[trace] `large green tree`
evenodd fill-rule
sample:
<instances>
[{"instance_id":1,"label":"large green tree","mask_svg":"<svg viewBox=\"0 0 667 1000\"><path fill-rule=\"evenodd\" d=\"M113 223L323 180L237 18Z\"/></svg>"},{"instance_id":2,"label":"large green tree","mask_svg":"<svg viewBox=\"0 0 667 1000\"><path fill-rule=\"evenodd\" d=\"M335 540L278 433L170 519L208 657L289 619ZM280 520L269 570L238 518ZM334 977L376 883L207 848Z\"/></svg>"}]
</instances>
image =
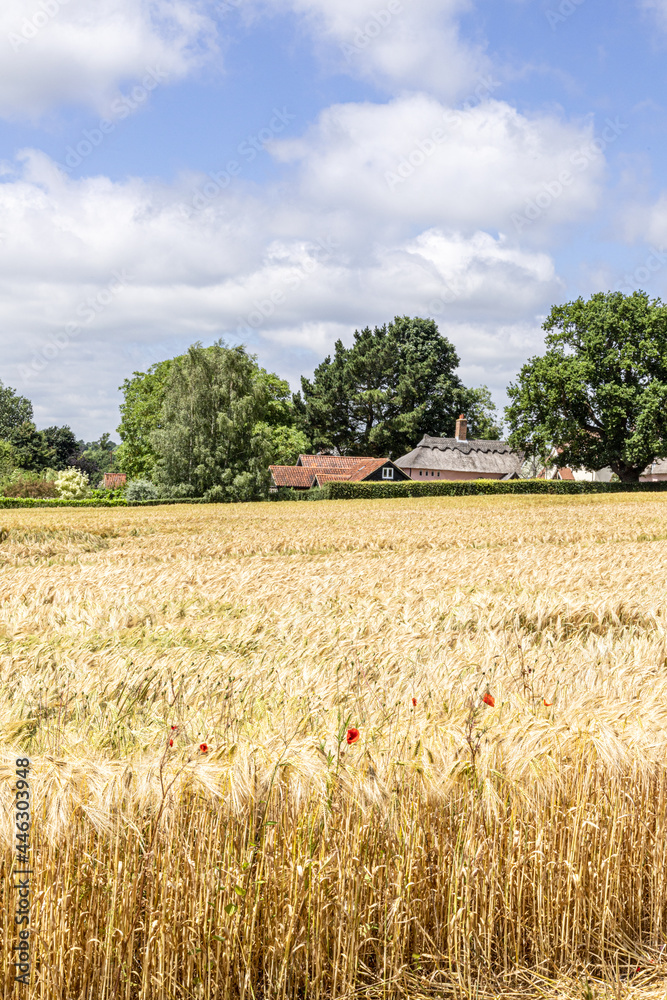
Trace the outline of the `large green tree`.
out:
<instances>
[{"instance_id":1,"label":"large green tree","mask_svg":"<svg viewBox=\"0 0 667 1000\"><path fill-rule=\"evenodd\" d=\"M183 380L185 368L193 368L193 355L187 354L153 364L146 372L136 372L120 386L124 397L120 407L122 420L118 429L122 443L114 453L114 467L134 478L171 478L163 462L158 475L157 465L168 437L155 432L168 431L174 418L173 411L174 399L181 390L174 386L187 384ZM263 454L263 466L293 464L300 453L308 450L310 441L298 424L298 417L288 383L277 375L258 366L254 357L243 352L249 363L250 377L256 392L263 401L261 412L253 432L255 452ZM196 349L194 357L203 361L207 356L198 352L229 350L221 343L212 348L203 348L198 343L192 346ZM168 393L170 397L169 407L165 409ZM171 378L176 366L179 374ZM192 482L188 479L176 482Z\"/></svg>"},{"instance_id":2,"label":"large green tree","mask_svg":"<svg viewBox=\"0 0 667 1000\"><path fill-rule=\"evenodd\" d=\"M460 411L468 412L470 436L498 437L499 432L488 390L467 390L456 373L460 360L452 343L440 333L434 320L397 316L392 324L355 332L353 345L346 349L340 340L336 342L333 357L327 357L316 369L312 381L302 377L303 400L295 401L301 406L303 426L316 447L336 447L344 454L358 453L397 457L411 450L423 435L451 436Z\"/></svg>"},{"instance_id":3,"label":"large green tree","mask_svg":"<svg viewBox=\"0 0 667 1000\"><path fill-rule=\"evenodd\" d=\"M40 471L46 468L53 468L56 457L55 451L49 444L43 432L38 431L32 421L26 421L11 430L8 440L13 450L14 456L18 467L27 471Z\"/></svg>"},{"instance_id":4,"label":"large green tree","mask_svg":"<svg viewBox=\"0 0 667 1000\"><path fill-rule=\"evenodd\" d=\"M173 361L166 384L157 427L152 433L150 442L156 456L154 478L165 485L191 484L200 495L213 488L227 490L230 498L250 498L265 493L268 483L268 465L276 461L294 460L307 443L305 436L293 427L295 417L288 384L257 365L256 359L241 346L230 348L221 341L208 348L196 343L182 356Z\"/></svg>"},{"instance_id":5,"label":"large green tree","mask_svg":"<svg viewBox=\"0 0 667 1000\"><path fill-rule=\"evenodd\" d=\"M74 464L79 454L79 444L76 437L69 426L58 427L52 426L40 432L50 452L49 467L59 470L63 470Z\"/></svg>"},{"instance_id":6,"label":"large green tree","mask_svg":"<svg viewBox=\"0 0 667 1000\"><path fill-rule=\"evenodd\" d=\"M33 408L31 402L26 398L18 395L14 389L4 385L0 380L0 440L8 440L12 432L23 424L31 422L33 417Z\"/></svg>"},{"instance_id":7,"label":"large green tree","mask_svg":"<svg viewBox=\"0 0 667 1000\"><path fill-rule=\"evenodd\" d=\"M547 352L531 359L522 368L516 382L507 388L511 402L506 411L511 430L510 441L530 454L545 458L553 448L559 449L556 462L560 467L598 469L609 466L622 482L635 482L654 458L667 456L667 307L658 299L652 301L644 291L627 296L619 292L608 292L554 307L544 324Z\"/></svg>"},{"instance_id":8,"label":"large green tree","mask_svg":"<svg viewBox=\"0 0 667 1000\"><path fill-rule=\"evenodd\" d=\"M187 354L155 364L145 373L136 372L121 387L124 394L119 431L122 443L114 455L114 465L134 478L144 477L175 486L186 482L200 492L248 472L253 484L266 481L268 464L293 464L300 452L308 450L309 440L297 423L297 416L288 383L257 365L256 359L242 348L228 348L221 342L208 349L195 343ZM189 441L198 441L196 455L190 449ZM247 405L252 417L252 426L246 418ZM240 451L235 444L240 435Z\"/></svg>"},{"instance_id":9,"label":"large green tree","mask_svg":"<svg viewBox=\"0 0 667 1000\"><path fill-rule=\"evenodd\" d=\"M16 466L27 471L40 471L46 468L57 470L63 470L78 463L79 455L79 443L71 429L67 426L58 427L54 426L38 431L32 421L25 421L9 431L7 439L12 448Z\"/></svg>"},{"instance_id":10,"label":"large green tree","mask_svg":"<svg viewBox=\"0 0 667 1000\"><path fill-rule=\"evenodd\" d=\"M115 454L115 466L131 478L151 478L154 473L158 456L153 445L153 433L161 427L161 416L171 369L176 359L168 359L152 365L146 373L134 372L131 378L125 379L121 388L124 398L120 406L121 422L118 428L122 443Z\"/></svg>"}]
</instances>

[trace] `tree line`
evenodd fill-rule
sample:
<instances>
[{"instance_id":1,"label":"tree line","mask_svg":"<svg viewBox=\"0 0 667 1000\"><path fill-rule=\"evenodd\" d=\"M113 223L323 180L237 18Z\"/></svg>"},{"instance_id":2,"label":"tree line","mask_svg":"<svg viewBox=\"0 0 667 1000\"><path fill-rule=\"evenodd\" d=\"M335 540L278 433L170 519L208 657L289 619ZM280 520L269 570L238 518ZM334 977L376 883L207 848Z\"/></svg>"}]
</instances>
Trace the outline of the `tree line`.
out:
<instances>
[{"instance_id":1,"label":"tree line","mask_svg":"<svg viewBox=\"0 0 667 1000\"><path fill-rule=\"evenodd\" d=\"M398 457L412 448L421 435L452 433L457 415L465 409L472 429L479 436L499 438L501 429L488 388L467 389L456 374L459 358L453 345L429 319L397 317L391 324L355 332L352 345L347 349L339 339L332 354L316 368L312 380L301 378L301 392L291 393L288 383L262 368L243 346L228 347L221 341L208 348L194 343L185 354L153 365L146 373L136 373L124 383L117 465L131 477L150 481L161 496L205 496L211 499L254 499L267 494L270 464L294 464L302 452L338 449L339 453Z\"/></svg>"},{"instance_id":2,"label":"tree line","mask_svg":"<svg viewBox=\"0 0 667 1000\"><path fill-rule=\"evenodd\" d=\"M115 444L108 433L96 441L86 442L77 438L69 426L53 426L38 430L34 422L33 407L31 401L0 381L0 491L6 494L44 496L55 495L55 491L42 488L45 480L53 481L58 474L71 469L77 470L83 480L96 482L112 467Z\"/></svg>"},{"instance_id":3,"label":"tree line","mask_svg":"<svg viewBox=\"0 0 667 1000\"><path fill-rule=\"evenodd\" d=\"M300 392L292 393L286 381L261 367L244 346L193 344L184 354L152 365L146 372L136 372L123 382L119 448L107 433L94 442L79 441L68 426L36 430L31 403L0 383L0 473L75 468L93 478L112 468L125 472L144 496L204 496L212 500L253 500L267 494L270 464L294 464L300 453L336 449L341 453L397 458L413 449L424 434L452 437L459 412L468 415L469 438L498 439L504 430L487 387L467 388L457 373L459 357L453 344L431 319L396 317L392 323L356 331L350 347L337 340L332 354L319 363L311 379L302 378ZM633 482L654 459L667 456L667 306L643 292L631 294L601 293L553 308L544 323L546 352L527 361L507 390L511 404L504 410L511 444L539 464L595 469L609 466L622 481Z\"/></svg>"}]
</instances>

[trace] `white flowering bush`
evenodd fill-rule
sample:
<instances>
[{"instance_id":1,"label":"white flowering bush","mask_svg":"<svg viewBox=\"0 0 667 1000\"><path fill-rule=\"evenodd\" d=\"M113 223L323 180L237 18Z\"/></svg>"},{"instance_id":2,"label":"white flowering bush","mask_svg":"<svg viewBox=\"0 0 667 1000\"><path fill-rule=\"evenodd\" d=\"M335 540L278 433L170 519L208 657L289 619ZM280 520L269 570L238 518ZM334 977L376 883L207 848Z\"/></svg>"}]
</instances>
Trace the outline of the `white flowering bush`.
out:
<instances>
[{"instance_id":1,"label":"white flowering bush","mask_svg":"<svg viewBox=\"0 0 667 1000\"><path fill-rule=\"evenodd\" d=\"M59 472L55 480L55 485L59 498L73 500L84 499L90 494L90 487L88 475L73 467Z\"/></svg>"}]
</instances>

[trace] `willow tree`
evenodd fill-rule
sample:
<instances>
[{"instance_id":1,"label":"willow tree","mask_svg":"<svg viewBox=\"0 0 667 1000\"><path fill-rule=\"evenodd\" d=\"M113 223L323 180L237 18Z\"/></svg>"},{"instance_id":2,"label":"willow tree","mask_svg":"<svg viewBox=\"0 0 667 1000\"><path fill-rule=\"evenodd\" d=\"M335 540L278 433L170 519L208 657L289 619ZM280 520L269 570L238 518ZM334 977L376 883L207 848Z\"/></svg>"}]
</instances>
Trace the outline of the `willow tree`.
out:
<instances>
[{"instance_id":1,"label":"willow tree","mask_svg":"<svg viewBox=\"0 0 667 1000\"><path fill-rule=\"evenodd\" d=\"M257 364L242 346L230 348L219 342L208 349L194 343L185 355L174 359L169 374L161 410L160 427L153 432L151 443L157 455L156 479L167 484L190 483L201 494L215 486L229 483L238 475L255 478L258 489L266 476L265 459L266 443L263 434L255 434L255 427L265 416L269 402L267 385L257 377Z\"/></svg>"}]
</instances>

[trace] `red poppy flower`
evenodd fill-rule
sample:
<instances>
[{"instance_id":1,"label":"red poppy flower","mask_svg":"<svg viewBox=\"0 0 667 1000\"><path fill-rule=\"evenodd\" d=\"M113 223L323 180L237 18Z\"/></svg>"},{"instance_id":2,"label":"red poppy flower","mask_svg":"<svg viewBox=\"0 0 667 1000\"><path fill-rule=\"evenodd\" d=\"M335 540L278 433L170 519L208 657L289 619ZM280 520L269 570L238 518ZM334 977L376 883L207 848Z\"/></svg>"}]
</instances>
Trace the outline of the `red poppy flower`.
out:
<instances>
[{"instance_id":1,"label":"red poppy flower","mask_svg":"<svg viewBox=\"0 0 667 1000\"><path fill-rule=\"evenodd\" d=\"M173 747L173 743L174 743L173 739L170 739L169 744L170 747Z\"/></svg>"},{"instance_id":2,"label":"red poppy flower","mask_svg":"<svg viewBox=\"0 0 667 1000\"><path fill-rule=\"evenodd\" d=\"M417 705L417 699L413 697L412 699L412 703L413 707L416 707Z\"/></svg>"},{"instance_id":3,"label":"red poppy flower","mask_svg":"<svg viewBox=\"0 0 667 1000\"><path fill-rule=\"evenodd\" d=\"M358 729L352 727L348 729L347 734L347 743L352 744L358 741L360 737L360 734Z\"/></svg>"},{"instance_id":4,"label":"red poppy flower","mask_svg":"<svg viewBox=\"0 0 667 1000\"><path fill-rule=\"evenodd\" d=\"M484 695L482 701L487 705L491 707L495 707L495 699L488 690Z\"/></svg>"},{"instance_id":5,"label":"red poppy flower","mask_svg":"<svg viewBox=\"0 0 667 1000\"><path fill-rule=\"evenodd\" d=\"M552 707L553 703L552 702L548 702L544 697L543 699L543 703L545 707Z\"/></svg>"},{"instance_id":6,"label":"red poppy flower","mask_svg":"<svg viewBox=\"0 0 667 1000\"><path fill-rule=\"evenodd\" d=\"M205 743L201 743L203 744L200 744L199 748L202 753L204 753L208 752L208 745Z\"/></svg>"},{"instance_id":7,"label":"red poppy flower","mask_svg":"<svg viewBox=\"0 0 667 1000\"><path fill-rule=\"evenodd\" d=\"M172 731L174 731L178 729L178 726L174 725L172 725L171 728Z\"/></svg>"}]
</instances>

